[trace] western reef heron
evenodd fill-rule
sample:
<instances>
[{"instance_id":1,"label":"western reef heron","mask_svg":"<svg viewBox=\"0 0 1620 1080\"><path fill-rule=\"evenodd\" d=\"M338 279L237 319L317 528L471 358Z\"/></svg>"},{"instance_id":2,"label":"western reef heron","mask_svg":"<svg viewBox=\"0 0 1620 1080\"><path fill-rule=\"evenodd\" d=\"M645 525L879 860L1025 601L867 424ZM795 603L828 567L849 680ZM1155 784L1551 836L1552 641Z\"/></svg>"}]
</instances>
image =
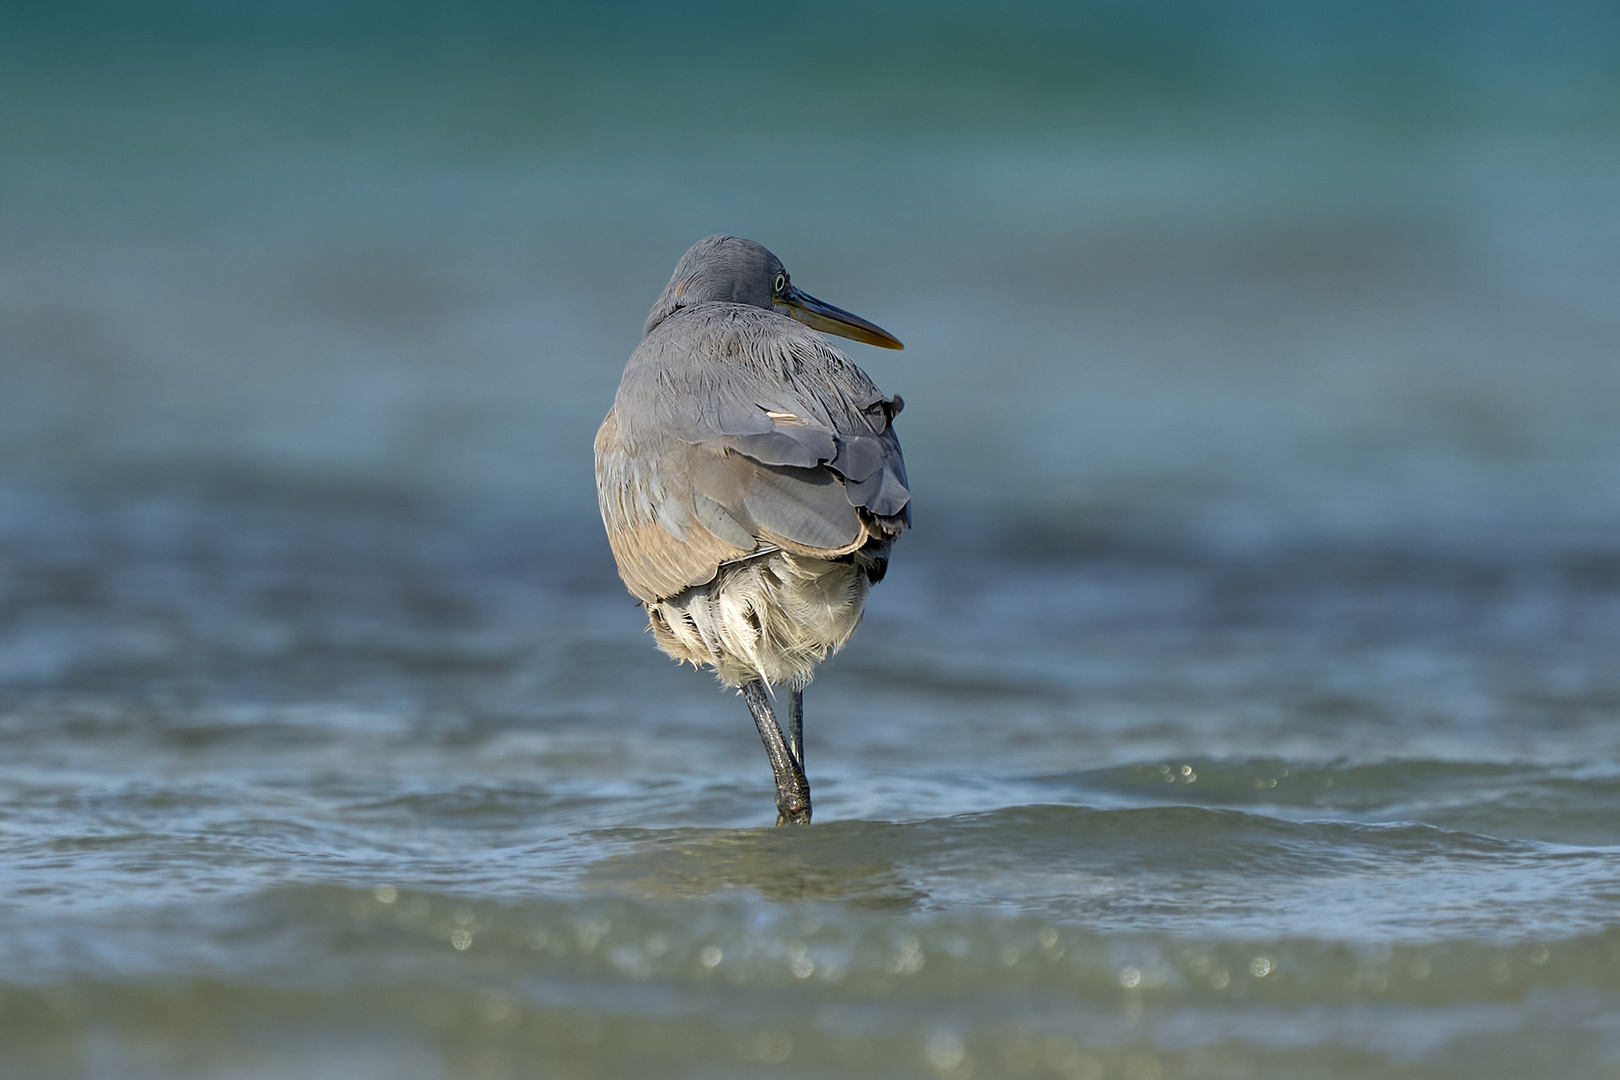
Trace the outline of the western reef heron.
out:
<instances>
[{"instance_id":1,"label":"western reef heron","mask_svg":"<svg viewBox=\"0 0 1620 1080\"><path fill-rule=\"evenodd\" d=\"M629 358L613 406L595 437L595 467L600 509L620 576L645 609L658 648L677 660L712 669L723 684L741 690L769 756L775 778L778 824L810 822L812 802L804 768L802 693L819 663L846 643L859 623L867 593L884 575L892 543L910 523L908 481L892 422L903 406L900 396L885 396L859 367L814 330L896 350L902 342L874 324L798 290L776 255L754 241L717 234L699 241L684 254L645 323L642 341ZM790 690L787 729L779 725L772 704L777 685Z\"/></svg>"}]
</instances>

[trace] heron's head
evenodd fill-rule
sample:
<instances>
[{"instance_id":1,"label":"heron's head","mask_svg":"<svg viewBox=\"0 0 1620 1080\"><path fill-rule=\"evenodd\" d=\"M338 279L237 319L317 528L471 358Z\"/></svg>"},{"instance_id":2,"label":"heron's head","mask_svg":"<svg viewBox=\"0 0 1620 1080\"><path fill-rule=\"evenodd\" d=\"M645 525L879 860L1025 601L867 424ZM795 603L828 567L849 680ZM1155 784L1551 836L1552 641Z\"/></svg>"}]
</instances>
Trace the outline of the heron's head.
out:
<instances>
[{"instance_id":1,"label":"heron's head","mask_svg":"<svg viewBox=\"0 0 1620 1080\"><path fill-rule=\"evenodd\" d=\"M713 235L697 242L681 257L667 286L649 314L644 333L649 331L679 309L707 302L731 302L775 310L820 331L887 348L903 349L901 341L871 322L815 298L795 287L780 260L763 246L753 241L724 235Z\"/></svg>"}]
</instances>

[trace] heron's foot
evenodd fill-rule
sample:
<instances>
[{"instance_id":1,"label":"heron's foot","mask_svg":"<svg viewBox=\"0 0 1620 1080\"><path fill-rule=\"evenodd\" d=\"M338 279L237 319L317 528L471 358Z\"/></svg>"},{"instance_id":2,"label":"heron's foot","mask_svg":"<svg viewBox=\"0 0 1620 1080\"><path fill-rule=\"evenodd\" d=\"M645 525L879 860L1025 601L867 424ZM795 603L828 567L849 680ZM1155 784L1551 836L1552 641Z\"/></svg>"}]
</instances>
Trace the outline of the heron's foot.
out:
<instances>
[{"instance_id":1,"label":"heron's foot","mask_svg":"<svg viewBox=\"0 0 1620 1080\"><path fill-rule=\"evenodd\" d=\"M743 695L754 718L772 766L776 789L776 802L779 813L777 824L808 824L811 820L811 802L810 789L801 762L787 742L771 708L769 692L762 681L756 680L742 686Z\"/></svg>"},{"instance_id":2,"label":"heron's foot","mask_svg":"<svg viewBox=\"0 0 1620 1080\"><path fill-rule=\"evenodd\" d=\"M806 825L811 823L812 810L808 797L808 788L806 786L803 801L796 801L791 795L785 800L779 792L777 804L778 810L777 826L790 825Z\"/></svg>"}]
</instances>

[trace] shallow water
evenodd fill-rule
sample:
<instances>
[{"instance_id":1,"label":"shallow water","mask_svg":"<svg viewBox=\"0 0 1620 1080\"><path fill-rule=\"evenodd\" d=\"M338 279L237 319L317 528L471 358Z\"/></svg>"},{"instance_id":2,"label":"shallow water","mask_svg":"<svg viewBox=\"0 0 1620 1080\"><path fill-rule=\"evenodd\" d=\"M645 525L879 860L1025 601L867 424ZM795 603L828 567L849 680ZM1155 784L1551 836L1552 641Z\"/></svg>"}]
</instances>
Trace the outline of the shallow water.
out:
<instances>
[{"instance_id":1,"label":"shallow water","mask_svg":"<svg viewBox=\"0 0 1620 1080\"><path fill-rule=\"evenodd\" d=\"M898 561L858 639L806 696L818 825L774 830L768 770L741 704L651 653L593 535L536 543L533 522L380 515L154 500L115 504L14 496L5 501L4 892L0 1041L10 1075L533 1075L750 1074L766 1067L835 1075L1607 1075L1619 1050L1613 1020L1620 987L1620 769L1616 768L1620 587L1572 566L1313 549L1264 560L1123 550L1072 560L974 560L981 592L959 601L963 553L920 543Z\"/></svg>"},{"instance_id":2,"label":"shallow water","mask_svg":"<svg viewBox=\"0 0 1620 1080\"><path fill-rule=\"evenodd\" d=\"M828 69L789 27L760 56L812 106L790 133L713 71L688 112L660 114L673 64L630 8L566 21L530 55L479 23L431 47L401 30L366 47L294 10L284 25L147 40L110 15L86 32L100 54L48 62L18 45L66 30L0 37L0 570L0 1073L8 1077L1064 1077L1614 1077L1620 1068L1620 252L1612 108L1575 109L1607 69L1576 62L1613 35L1607 16L1560 39L1562 82L1496 62L1521 33L1502 15L1450 59L1461 107L1353 55L1339 69L1288 36L1314 26L1245 6L1201 67L1175 34L1136 40L1125 8L1086 8L1115 68L1071 72L1069 17L1031 4L1001 39L953 8L920 45L893 18ZM807 289L899 333L906 353L855 350L881 387L899 393L916 516L854 642L806 693L814 827L775 830L769 769L741 701L657 655L615 574L595 517L588 446L651 300L687 242L720 228L766 241ZM596 33L650 65L593 66ZM1297 92L1223 83L1252 66Z\"/></svg>"}]
</instances>

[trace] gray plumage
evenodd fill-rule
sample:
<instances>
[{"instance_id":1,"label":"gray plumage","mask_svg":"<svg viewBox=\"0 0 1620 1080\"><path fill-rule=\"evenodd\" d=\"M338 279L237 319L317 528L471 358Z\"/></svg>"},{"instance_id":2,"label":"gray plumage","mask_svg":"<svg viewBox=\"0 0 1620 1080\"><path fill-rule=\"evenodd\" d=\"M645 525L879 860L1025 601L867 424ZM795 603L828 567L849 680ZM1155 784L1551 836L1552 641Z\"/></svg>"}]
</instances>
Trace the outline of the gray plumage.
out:
<instances>
[{"instance_id":1,"label":"gray plumage","mask_svg":"<svg viewBox=\"0 0 1620 1080\"><path fill-rule=\"evenodd\" d=\"M860 369L810 327L898 349L899 341L866 321L796 290L776 256L752 241L713 235L687 251L649 316L641 343L629 359L614 404L596 438L596 472L601 513L623 581L646 609L658 647L678 660L712 668L724 684L743 688L769 749L773 740L756 704L768 712L769 686L789 686L797 719L800 692L821 660L846 642L858 623L868 589L883 576L892 542L909 523L909 494L902 454L891 423L904 403L882 393ZM792 730L791 762L802 780L802 742ZM803 820L809 820L808 786L803 785ZM778 767L779 808L785 778Z\"/></svg>"}]
</instances>

